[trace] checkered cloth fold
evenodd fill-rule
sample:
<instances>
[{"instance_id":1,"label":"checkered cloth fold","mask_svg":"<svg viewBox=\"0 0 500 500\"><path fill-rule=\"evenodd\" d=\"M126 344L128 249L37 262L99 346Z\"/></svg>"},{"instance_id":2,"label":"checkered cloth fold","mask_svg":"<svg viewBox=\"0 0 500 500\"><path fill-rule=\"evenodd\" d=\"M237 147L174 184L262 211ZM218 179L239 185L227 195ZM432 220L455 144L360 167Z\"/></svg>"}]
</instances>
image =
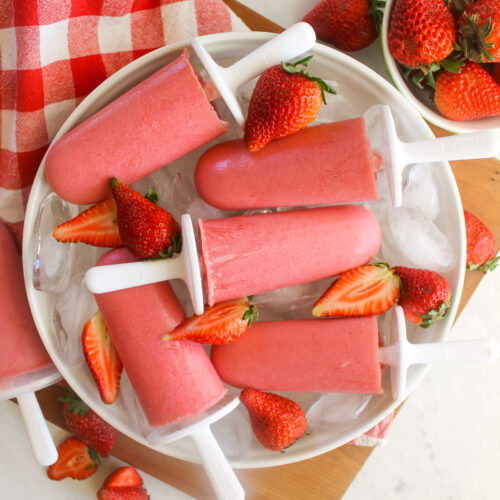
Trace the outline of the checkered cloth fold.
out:
<instances>
[{"instance_id":1,"label":"checkered cloth fold","mask_svg":"<svg viewBox=\"0 0 500 500\"><path fill-rule=\"evenodd\" d=\"M19 243L25 206L34 177L49 144L64 121L86 95L110 75L128 63L152 50L173 42L195 36L217 32L249 30L244 23L220 0L0 0L0 122L1 128L0 167L0 219L10 227Z\"/></svg>"}]
</instances>

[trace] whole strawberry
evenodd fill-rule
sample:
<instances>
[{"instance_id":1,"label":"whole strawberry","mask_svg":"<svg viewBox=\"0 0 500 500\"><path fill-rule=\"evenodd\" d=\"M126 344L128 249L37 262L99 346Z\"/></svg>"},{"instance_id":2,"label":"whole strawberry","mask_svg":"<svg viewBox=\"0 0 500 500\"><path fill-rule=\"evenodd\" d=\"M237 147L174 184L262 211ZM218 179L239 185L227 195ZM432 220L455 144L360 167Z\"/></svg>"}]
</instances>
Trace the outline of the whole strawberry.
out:
<instances>
[{"instance_id":1,"label":"whole strawberry","mask_svg":"<svg viewBox=\"0 0 500 500\"><path fill-rule=\"evenodd\" d=\"M68 429L80 440L104 457L110 455L113 447L117 432L115 429L92 410L68 387L66 395L58 399L63 403L62 410Z\"/></svg>"},{"instance_id":2,"label":"whole strawberry","mask_svg":"<svg viewBox=\"0 0 500 500\"><path fill-rule=\"evenodd\" d=\"M457 22L459 29L458 43L461 47L463 54L467 59L479 62L500 62L500 0L477 0L464 8L464 12L459 16Z\"/></svg>"},{"instance_id":3,"label":"whole strawberry","mask_svg":"<svg viewBox=\"0 0 500 500\"><path fill-rule=\"evenodd\" d=\"M500 256L497 256L497 248L495 238L493 234L486 225L475 216L469 212L464 210L465 226L466 230L467 248L466 266L468 270L473 270L477 269L484 272L493 271L499 262Z\"/></svg>"},{"instance_id":4,"label":"whole strawberry","mask_svg":"<svg viewBox=\"0 0 500 500\"><path fill-rule=\"evenodd\" d=\"M119 232L125 246L137 257L141 259L167 257L180 250L180 226L172 215L116 178L111 178L110 184L117 207L117 216Z\"/></svg>"},{"instance_id":5,"label":"whole strawberry","mask_svg":"<svg viewBox=\"0 0 500 500\"><path fill-rule=\"evenodd\" d=\"M305 415L302 409L294 401L275 394L263 392L252 388L245 388L240 395L240 400L248 410L253 430L257 438L264 447L274 451L279 451L288 447L304 434L307 424Z\"/></svg>"},{"instance_id":6,"label":"whole strawberry","mask_svg":"<svg viewBox=\"0 0 500 500\"><path fill-rule=\"evenodd\" d=\"M454 49L453 45L457 36L456 24L454 18L442 0L397 0L391 16L388 37L389 50L395 59L406 66L413 67L427 66L445 59Z\"/></svg>"},{"instance_id":7,"label":"whole strawberry","mask_svg":"<svg viewBox=\"0 0 500 500\"><path fill-rule=\"evenodd\" d=\"M482 66L474 62L468 62L461 67L459 73L453 73L446 71L441 71L436 78L436 85L434 101L439 112L444 116L452 120L468 120L500 114L500 87Z\"/></svg>"},{"instance_id":8,"label":"whole strawberry","mask_svg":"<svg viewBox=\"0 0 500 500\"><path fill-rule=\"evenodd\" d=\"M378 36L382 18L385 1L375 0L322 0L302 19L312 26L318 39L331 44L344 51L358 51L370 45Z\"/></svg>"},{"instance_id":9,"label":"whole strawberry","mask_svg":"<svg viewBox=\"0 0 500 500\"><path fill-rule=\"evenodd\" d=\"M267 69L260 77L255 87L250 101L244 134L244 141L249 151L254 152L259 150L273 140L287 136L305 127L315 119L322 103L326 103L325 92L336 93L332 87L319 78L311 76L305 69L312 55L293 63L283 63Z\"/></svg>"},{"instance_id":10,"label":"whole strawberry","mask_svg":"<svg viewBox=\"0 0 500 500\"><path fill-rule=\"evenodd\" d=\"M451 289L445 278L435 271L397 266L393 269L401 280L402 286L400 296L398 303L403 308L406 319L424 328L431 326L434 322L445 317L450 305L451 293Z\"/></svg>"}]
</instances>

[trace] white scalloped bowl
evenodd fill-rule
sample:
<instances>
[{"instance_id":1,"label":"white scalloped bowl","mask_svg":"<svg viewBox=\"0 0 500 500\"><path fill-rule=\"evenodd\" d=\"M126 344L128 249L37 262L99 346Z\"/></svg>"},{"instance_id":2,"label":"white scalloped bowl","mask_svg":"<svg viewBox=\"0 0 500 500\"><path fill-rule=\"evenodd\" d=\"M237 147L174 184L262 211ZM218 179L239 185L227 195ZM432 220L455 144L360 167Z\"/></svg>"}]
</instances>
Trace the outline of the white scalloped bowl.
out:
<instances>
[{"instance_id":1,"label":"white scalloped bowl","mask_svg":"<svg viewBox=\"0 0 500 500\"><path fill-rule=\"evenodd\" d=\"M45 178L43 161L35 179L27 207L24 231L23 258L26 286L31 309L43 342L63 377L89 406L121 432L146 446L150 446L143 435L133 426L127 414L114 405L105 405L101 401L91 375L85 365L69 366L55 337L52 315L54 304L53 294L36 291L32 284L33 242L34 225L41 201L52 191ZM362 113L376 102L391 105L400 137L405 141L432 138L432 133L425 122L403 96L381 76L352 58L324 45L317 44L311 52L315 55L311 68L324 78L338 82L346 91L346 96ZM332 425L330 429L306 435L281 454L263 448L255 439L245 457L231 462L235 468L255 468L287 464L313 457L343 445L372 427L393 410L395 405L390 396L389 382L386 376L383 382L388 394L384 396L374 396L356 419L338 426ZM435 176L441 192L441 210L435 222L448 238L455 253L454 265L446 273L454 298L449 315L426 331L425 341L442 341L449 332L456 313L463 285L465 256L465 233L461 201L451 169L447 163L436 164ZM189 42L181 42L158 49L129 64L106 80L81 103L62 126L55 140L105 105L174 58ZM216 34L203 37L203 43L216 60L222 58L239 58L268 40L272 34L250 32ZM191 440L185 438L177 442L151 447L168 455L192 462L200 462ZM408 375L408 391L412 391L427 373L428 366L419 365L411 368Z\"/></svg>"},{"instance_id":2,"label":"white scalloped bowl","mask_svg":"<svg viewBox=\"0 0 500 500\"><path fill-rule=\"evenodd\" d=\"M388 42L388 32L390 24L390 15L397 0L387 0L383 20L381 31L381 35L382 49L385 62L386 68L394 84L401 93L415 110L425 119L431 123L450 132L459 133L463 133L484 130L489 130L495 132L500 132L500 116L496 116L464 121L451 120L445 117L438 112L427 90L421 90L411 82L407 82L403 75L403 70L399 64L390 53Z\"/></svg>"}]
</instances>

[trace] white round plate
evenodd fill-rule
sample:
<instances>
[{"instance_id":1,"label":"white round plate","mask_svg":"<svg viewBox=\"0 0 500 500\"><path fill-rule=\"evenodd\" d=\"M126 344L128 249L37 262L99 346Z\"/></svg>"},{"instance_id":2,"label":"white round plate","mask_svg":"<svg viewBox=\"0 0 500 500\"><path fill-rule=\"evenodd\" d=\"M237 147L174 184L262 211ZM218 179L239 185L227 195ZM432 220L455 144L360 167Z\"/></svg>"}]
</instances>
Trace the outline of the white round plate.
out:
<instances>
[{"instance_id":1,"label":"white round plate","mask_svg":"<svg viewBox=\"0 0 500 500\"><path fill-rule=\"evenodd\" d=\"M393 86L375 72L350 57L318 43L312 51L314 58L310 66L311 72L334 82L342 97L341 101L330 100L331 112L340 114L334 119L359 116L373 104L381 103L391 105L400 138L406 141L433 138L432 134L426 123ZM32 312L43 342L61 374L86 403L118 430L146 446L150 446L143 435L134 426L119 405L106 405L101 402L93 380L85 364L71 367L67 364L56 340L52 320L54 301L52 294L36 291L32 284L32 244L34 225L40 203L51 190L45 179L43 161L35 179L27 207L24 230L23 260L27 292ZM342 445L374 426L395 407L390 394L388 377L383 381L388 393L384 396L373 396L358 417L340 425L332 425L328 430L309 433L281 454L264 448L254 439L248 453L240 459L231 461L235 468L249 468L281 465L306 459L318 455ZM441 194L441 210L435 222L448 239L455 253L454 265L444 274L451 285L454 299L448 317L426 330L423 341L437 341L445 338L451 327L457 308L462 289L465 265L465 233L462 208L458 190L448 163L435 163L435 174ZM80 104L63 125L55 140L119 95L176 57L182 48L189 46L187 41L161 48L138 59L114 74L97 88ZM223 65L246 54L269 39L271 34L250 32L216 34L203 37L203 43L211 55ZM177 442L152 447L159 451L187 461L200 462L197 453L190 440L183 439ZM411 392L425 375L428 366L413 366L408 373L408 391ZM419 342L413 335L410 327L410 339ZM206 147L198 149L199 155ZM218 104L220 110L225 105Z\"/></svg>"}]
</instances>

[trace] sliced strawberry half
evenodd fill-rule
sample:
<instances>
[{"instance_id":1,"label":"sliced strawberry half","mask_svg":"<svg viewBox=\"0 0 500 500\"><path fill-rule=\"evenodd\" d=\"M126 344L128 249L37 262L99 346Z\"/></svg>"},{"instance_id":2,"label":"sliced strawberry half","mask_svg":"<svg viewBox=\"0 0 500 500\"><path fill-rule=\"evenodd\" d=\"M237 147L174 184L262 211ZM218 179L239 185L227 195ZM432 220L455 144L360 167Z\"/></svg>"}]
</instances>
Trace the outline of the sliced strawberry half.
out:
<instances>
[{"instance_id":1,"label":"sliced strawberry half","mask_svg":"<svg viewBox=\"0 0 500 500\"><path fill-rule=\"evenodd\" d=\"M147 492L143 487L143 480L134 467L130 466L125 466L115 471L107 477L96 495L99 500L129 500L147 500L148 496Z\"/></svg>"},{"instance_id":2,"label":"sliced strawberry half","mask_svg":"<svg viewBox=\"0 0 500 500\"><path fill-rule=\"evenodd\" d=\"M380 314L388 310L397 302L400 292L401 283L399 278L387 264L382 263L366 265L358 267L341 274L338 279L315 304L312 313L315 317L332 316L360 316Z\"/></svg>"},{"instance_id":3,"label":"sliced strawberry half","mask_svg":"<svg viewBox=\"0 0 500 500\"><path fill-rule=\"evenodd\" d=\"M47 474L50 479L57 480L61 480L66 477L70 477L74 479L81 480L88 478L96 471L100 461L98 453L77 438L71 437L58 446L58 458L56 462L48 467Z\"/></svg>"},{"instance_id":4,"label":"sliced strawberry half","mask_svg":"<svg viewBox=\"0 0 500 500\"><path fill-rule=\"evenodd\" d=\"M52 234L57 241L64 242L80 242L100 247L115 247L122 246L123 244L118 228L117 217L117 210L114 198L109 198L94 205L84 211L72 219L56 227Z\"/></svg>"},{"instance_id":5,"label":"sliced strawberry half","mask_svg":"<svg viewBox=\"0 0 500 500\"><path fill-rule=\"evenodd\" d=\"M206 309L202 315L195 315L189 318L179 325L172 331L161 339L166 340L180 340L184 339L206 344L216 345L228 343L240 337L257 317L258 314L256 306L251 304L247 298L242 298L219 303Z\"/></svg>"},{"instance_id":6,"label":"sliced strawberry half","mask_svg":"<svg viewBox=\"0 0 500 500\"><path fill-rule=\"evenodd\" d=\"M122 370L122 364L108 331L102 315L99 310L85 323L82 336L82 342L84 355L90 370L96 382L102 401L109 404L115 401L118 396L120 382Z\"/></svg>"}]
</instances>

